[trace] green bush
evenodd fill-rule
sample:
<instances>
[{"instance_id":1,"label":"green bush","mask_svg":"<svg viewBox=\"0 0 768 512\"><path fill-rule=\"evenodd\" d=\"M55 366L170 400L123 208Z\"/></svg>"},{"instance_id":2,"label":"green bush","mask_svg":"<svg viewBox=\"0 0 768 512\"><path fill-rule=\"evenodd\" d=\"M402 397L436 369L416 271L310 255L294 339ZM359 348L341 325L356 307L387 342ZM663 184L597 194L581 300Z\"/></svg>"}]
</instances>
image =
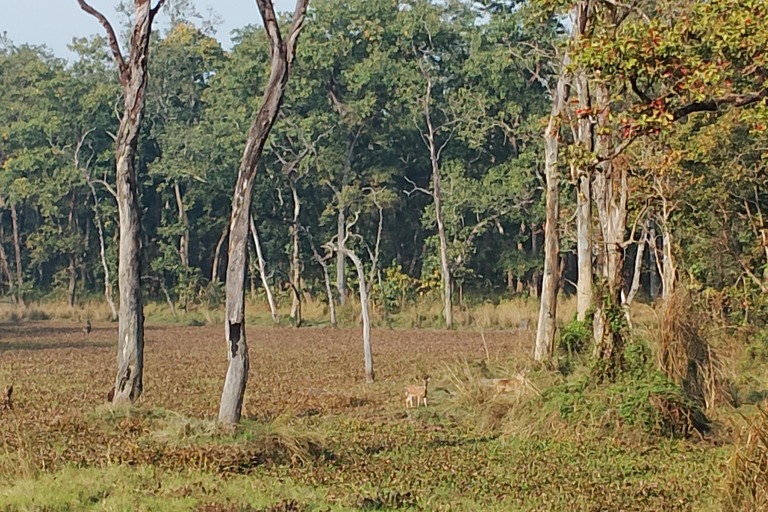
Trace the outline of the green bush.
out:
<instances>
[{"instance_id":1,"label":"green bush","mask_svg":"<svg viewBox=\"0 0 768 512\"><path fill-rule=\"evenodd\" d=\"M670 380L654 366L650 347L642 340L632 340L625 348L624 357L625 367L614 382L605 380L598 382L587 376L560 384L544 391L538 409L542 415L557 411L562 419L571 422L611 428L614 424L641 427L645 432L655 435L674 437L688 437L697 432L708 431L708 421L701 408L690 399L679 386Z\"/></svg>"},{"instance_id":2,"label":"green bush","mask_svg":"<svg viewBox=\"0 0 768 512\"><path fill-rule=\"evenodd\" d=\"M592 329L591 320L583 321L579 321L575 317L561 329L558 346L562 353L570 355L577 354L585 352L591 341L592 337Z\"/></svg>"}]
</instances>

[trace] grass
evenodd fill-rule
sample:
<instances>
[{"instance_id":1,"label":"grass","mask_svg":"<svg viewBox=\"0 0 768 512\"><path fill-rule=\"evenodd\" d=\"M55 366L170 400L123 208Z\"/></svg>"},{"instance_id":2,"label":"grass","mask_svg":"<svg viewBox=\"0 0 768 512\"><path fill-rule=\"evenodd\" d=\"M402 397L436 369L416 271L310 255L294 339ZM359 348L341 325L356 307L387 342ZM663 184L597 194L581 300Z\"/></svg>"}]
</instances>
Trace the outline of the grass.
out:
<instances>
[{"instance_id":1,"label":"grass","mask_svg":"<svg viewBox=\"0 0 768 512\"><path fill-rule=\"evenodd\" d=\"M745 433L758 415L754 406L721 410L715 434L669 436L647 405L652 394L675 396L675 385L643 369L614 384L588 385L587 355L571 354L570 373L536 367L529 358L533 342L530 331L485 329L485 333L375 329L372 336L378 381L372 385L364 384L359 330L248 328L252 369L244 406L245 420L235 432L221 430L214 419L227 363L219 326L147 325L145 395L135 407L113 409L103 403L113 375L115 323L96 322L89 338L72 322L17 320L0 324L0 385L13 381L17 394L16 409L0 413L0 511L66 511L77 510L320 511L399 510L431 511L646 510L719 510L730 501L737 504L761 467L729 469L737 452L752 461L763 445ZM425 374L431 375L429 407L405 411L402 388ZM493 388L493 379L512 378L522 374L527 385L500 393ZM637 358L652 366L654 359L647 355ZM764 367L753 361L755 373Z\"/></svg>"},{"instance_id":2,"label":"grass","mask_svg":"<svg viewBox=\"0 0 768 512\"><path fill-rule=\"evenodd\" d=\"M535 331L537 322L539 304L537 299L516 297L496 302L481 302L477 304L455 304L454 309L454 323L457 328L474 330L507 329ZM71 308L59 300L32 302L25 307L7 303L0 304L0 322L17 323L25 321L58 320L69 320L84 323L87 319L100 322L112 321L110 309L102 299L83 300ZM409 303L395 313L386 314L375 304L371 309L373 326L406 329L443 328L442 306L439 300L424 299L417 304ZM144 307L144 313L148 323L177 324L194 326L213 325L223 325L225 308L205 305L190 305L188 311L182 311L178 306L175 318L166 302L157 302L147 302ZM328 305L317 300L305 298L302 307L304 326L330 326ZM266 302L257 298L247 301L246 322L250 325L270 327L274 325ZM352 327L358 325L360 312L359 304L354 298L336 310L341 327ZM576 313L576 297L560 298L558 309L558 320L561 325L566 324ZM290 300L285 296L279 302L280 326L291 326L293 321L290 317ZM642 314L643 306L636 306L637 312Z\"/></svg>"}]
</instances>

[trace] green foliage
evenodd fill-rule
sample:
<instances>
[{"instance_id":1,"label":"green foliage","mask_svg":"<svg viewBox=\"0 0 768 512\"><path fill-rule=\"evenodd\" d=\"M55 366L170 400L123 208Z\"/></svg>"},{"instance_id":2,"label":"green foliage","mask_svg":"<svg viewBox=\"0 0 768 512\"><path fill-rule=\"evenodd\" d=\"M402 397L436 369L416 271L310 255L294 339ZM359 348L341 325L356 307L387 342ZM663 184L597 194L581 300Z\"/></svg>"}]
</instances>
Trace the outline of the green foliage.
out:
<instances>
[{"instance_id":1,"label":"green foliage","mask_svg":"<svg viewBox=\"0 0 768 512\"><path fill-rule=\"evenodd\" d=\"M558 346L561 352L569 355L580 354L586 351L592 340L593 335L591 325L591 320L582 322L577 320L575 316L559 330L559 335Z\"/></svg>"},{"instance_id":2,"label":"green foliage","mask_svg":"<svg viewBox=\"0 0 768 512\"><path fill-rule=\"evenodd\" d=\"M709 430L709 421L697 404L687 397L681 388L667 378L655 367L650 349L645 342L633 341L625 347L625 370L613 382L597 381L585 376L573 382L567 382L544 391L542 398L544 412L555 409L565 421L588 425L615 420L615 424L606 424L606 428L618 428L623 425L640 428L650 434L675 437L686 437Z\"/></svg>"},{"instance_id":3,"label":"green foliage","mask_svg":"<svg viewBox=\"0 0 768 512\"><path fill-rule=\"evenodd\" d=\"M419 282L402 272L402 267L393 262L390 266L383 270L383 274L381 282L375 282L373 289L377 300L382 306L387 313L394 313L404 306L406 302L414 299L416 290Z\"/></svg>"}]
</instances>

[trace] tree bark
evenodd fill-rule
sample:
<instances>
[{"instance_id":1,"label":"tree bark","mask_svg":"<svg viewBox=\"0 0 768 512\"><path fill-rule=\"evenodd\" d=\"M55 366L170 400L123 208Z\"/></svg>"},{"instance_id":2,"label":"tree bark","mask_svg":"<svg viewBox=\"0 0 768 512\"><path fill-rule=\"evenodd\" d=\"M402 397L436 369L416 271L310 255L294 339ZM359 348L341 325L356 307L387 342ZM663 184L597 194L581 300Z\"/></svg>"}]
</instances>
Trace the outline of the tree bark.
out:
<instances>
[{"instance_id":1,"label":"tree bark","mask_svg":"<svg viewBox=\"0 0 768 512\"><path fill-rule=\"evenodd\" d=\"M299 220L301 205L296 185L296 180L289 177L293 201L293 218L291 228L292 247L291 268L292 299L291 316L295 321L297 328L302 324L301 311L300 283L301 279L300 258L300 244L299 231L300 229Z\"/></svg>"},{"instance_id":2,"label":"tree bark","mask_svg":"<svg viewBox=\"0 0 768 512\"><path fill-rule=\"evenodd\" d=\"M266 275L266 266L261 247L260 241L253 217L250 218L250 228L257 256L259 273L262 284L264 288L267 299L269 305L273 323L279 324L279 319L277 306Z\"/></svg>"},{"instance_id":3,"label":"tree bark","mask_svg":"<svg viewBox=\"0 0 768 512\"><path fill-rule=\"evenodd\" d=\"M177 204L179 220L184 227L184 232L181 236L179 242L179 253L181 266L185 268L189 266L189 248L190 230L188 216L184 206L180 188L177 182L174 185L174 191Z\"/></svg>"},{"instance_id":4,"label":"tree bark","mask_svg":"<svg viewBox=\"0 0 768 512\"><path fill-rule=\"evenodd\" d=\"M165 0L159 0L157 5L152 9L150 0L134 0L134 12L130 54L128 62L124 61L113 29L104 16L82 0L78 0L80 7L86 12L94 16L105 28L112 53L116 63L123 92L124 109L115 141L116 183L120 233L118 275L120 302L118 352L118 370L115 383L114 404L133 402L143 393L143 325L144 317L141 290L140 251L141 247L140 224L140 215L135 164L135 155L144 113L151 28L153 20Z\"/></svg>"},{"instance_id":5,"label":"tree bark","mask_svg":"<svg viewBox=\"0 0 768 512\"><path fill-rule=\"evenodd\" d=\"M645 247L648 240L648 232L644 229L640 239L637 244L637 247L632 282L629 290L625 297L623 295L622 305L625 313L625 317L630 328L633 327L630 308L640 287L642 269Z\"/></svg>"},{"instance_id":6,"label":"tree bark","mask_svg":"<svg viewBox=\"0 0 768 512\"><path fill-rule=\"evenodd\" d=\"M559 171L558 167L559 147L559 137L561 117L566 107L570 93L570 74L568 70L571 60L568 48L563 56L560 74L552 100L552 108L547 127L544 134L545 144L546 214L544 240L544 265L535 350L535 360L540 362L549 359L553 355L556 329L556 322L558 283L558 261L560 245L558 224L559 220ZM589 2L582 0L575 6L576 15L571 37L571 44L576 43L585 30L589 6ZM532 236L535 237L535 230L532 228Z\"/></svg>"},{"instance_id":7,"label":"tree bark","mask_svg":"<svg viewBox=\"0 0 768 512\"><path fill-rule=\"evenodd\" d=\"M591 175L588 168L583 159L579 166L572 164L572 177L576 184L577 203L576 210L577 251L578 270L577 291L577 320L583 322L586 318L587 312L591 309L593 296L592 245L592 212ZM576 142L585 156L593 153L593 124L591 120L592 104L588 79L584 70L578 69L574 78L578 100L577 125ZM581 16L587 17L588 11L580 9ZM586 19L577 19L577 23L586 23Z\"/></svg>"},{"instance_id":8,"label":"tree bark","mask_svg":"<svg viewBox=\"0 0 768 512\"><path fill-rule=\"evenodd\" d=\"M547 127L544 134L545 142L546 215L544 246L545 251L543 277L535 350L535 360L540 362L549 359L553 354L556 327L559 239L558 225L559 215L559 198L558 141L561 118L570 90L567 68L570 62L567 51L563 59L561 75L554 92L553 104Z\"/></svg>"},{"instance_id":9,"label":"tree bark","mask_svg":"<svg viewBox=\"0 0 768 512\"><path fill-rule=\"evenodd\" d=\"M452 279L450 265L448 259L447 236L445 230L442 208L442 196L440 170L439 163L443 146L438 148L436 140L436 131L433 124L430 111L431 95L433 85L432 78L426 70L422 69L422 73L426 80L426 93L423 100L424 106L423 112L427 127L427 132L423 136L429 150L431 167L432 187L431 193L435 207L436 222L438 231L440 255L442 286L443 314L446 325L450 330L453 326L452 303Z\"/></svg>"},{"instance_id":10,"label":"tree bark","mask_svg":"<svg viewBox=\"0 0 768 512\"><path fill-rule=\"evenodd\" d=\"M650 261L649 268L650 275L649 292L651 300L654 301L658 298L659 294L660 281L659 278L659 265L657 259L657 238L655 226L653 223L649 222L649 240L648 242L650 246L649 257Z\"/></svg>"},{"instance_id":11,"label":"tree bark","mask_svg":"<svg viewBox=\"0 0 768 512\"><path fill-rule=\"evenodd\" d=\"M346 274L345 270L346 262L346 258L342 240L344 239L346 224L346 210L344 205L340 204L337 219L337 236L340 241L340 249L337 253L336 278L336 285L338 292L340 305L344 305L346 302Z\"/></svg>"},{"instance_id":12,"label":"tree bark","mask_svg":"<svg viewBox=\"0 0 768 512\"><path fill-rule=\"evenodd\" d=\"M674 261L672 235L666 222L662 223L663 243L662 254L663 256L661 277L662 279L662 300L667 300L672 297L675 288L676 280L676 266Z\"/></svg>"},{"instance_id":13,"label":"tree bark","mask_svg":"<svg viewBox=\"0 0 768 512\"><path fill-rule=\"evenodd\" d=\"M16 271L17 300L20 305L25 306L22 289L23 287L23 274L21 254L21 248L17 212L15 204L10 204L11 213L15 255Z\"/></svg>"},{"instance_id":14,"label":"tree bark","mask_svg":"<svg viewBox=\"0 0 768 512\"><path fill-rule=\"evenodd\" d=\"M371 327L369 309L369 303L365 273L361 260L352 251L345 249L347 255L354 265L357 271L361 309L361 313L363 324L363 337L364 353L365 375L367 383L374 383L374 375L371 342Z\"/></svg>"},{"instance_id":15,"label":"tree bark","mask_svg":"<svg viewBox=\"0 0 768 512\"><path fill-rule=\"evenodd\" d=\"M3 243L5 238L3 229L2 224L2 213L0 213L0 266L2 266L2 271L5 276L7 280L8 285L8 289L9 295L12 291L14 286L13 282L14 280L12 276L8 259Z\"/></svg>"},{"instance_id":16,"label":"tree bark","mask_svg":"<svg viewBox=\"0 0 768 512\"><path fill-rule=\"evenodd\" d=\"M249 366L248 346L246 340L244 306L246 274L247 242L254 177L266 140L279 112L295 54L296 43L302 28L308 0L297 0L291 26L285 40L282 38L271 0L256 0L270 44L271 58L271 70L259 111L249 131L234 190L231 215L226 290L226 310L225 335L227 343L229 364L221 399L219 421L225 424L236 424L240 419Z\"/></svg>"},{"instance_id":17,"label":"tree bark","mask_svg":"<svg viewBox=\"0 0 768 512\"><path fill-rule=\"evenodd\" d=\"M594 197L597 207L604 251L603 275L605 283L601 301L595 306L595 319L593 326L595 344L593 357L603 363L601 367L604 377L613 378L622 364L624 335L609 318L609 309L615 310L621 306L621 294L623 287L623 246L626 230L628 187L627 169L615 167L610 159L598 164L594 185ZM598 155L609 155L612 149L612 141L610 125L611 97L607 84L598 81L596 85L597 117L597 142L596 147Z\"/></svg>"},{"instance_id":18,"label":"tree bark","mask_svg":"<svg viewBox=\"0 0 768 512\"><path fill-rule=\"evenodd\" d=\"M350 132L348 136L342 173L342 179L341 188L336 192L338 205L337 230L338 243L340 244L337 254L336 281L336 285L339 295L339 304L343 306L346 302L347 289L346 291L346 257L345 246L347 207L344 194L349 183L352 161L357 142L362 131L362 127L359 127L354 133Z\"/></svg>"},{"instance_id":19,"label":"tree bark","mask_svg":"<svg viewBox=\"0 0 768 512\"><path fill-rule=\"evenodd\" d=\"M219 282L219 272L220 262L219 264L221 249L228 234L228 225L223 230L219 240L217 243L214 253L212 265L212 269L211 282L215 283Z\"/></svg>"},{"instance_id":20,"label":"tree bark","mask_svg":"<svg viewBox=\"0 0 768 512\"><path fill-rule=\"evenodd\" d=\"M113 297L113 292L108 265L106 257L106 251L105 240L99 207L99 200L93 182L88 178L87 180L91 191L94 202L94 216L97 229L99 236L100 259L104 273L104 292L105 298L110 308L113 320L117 318L118 316Z\"/></svg>"},{"instance_id":21,"label":"tree bark","mask_svg":"<svg viewBox=\"0 0 768 512\"><path fill-rule=\"evenodd\" d=\"M313 244L312 248L315 258L319 265L322 267L328 301L331 326L335 329L337 326L337 320L334 299L333 299L331 283L328 267L325 261L317 252Z\"/></svg>"},{"instance_id":22,"label":"tree bark","mask_svg":"<svg viewBox=\"0 0 768 512\"><path fill-rule=\"evenodd\" d=\"M68 269L69 279L67 302L69 308L73 308L75 304L76 290L77 275L76 270L75 260L73 256L70 256Z\"/></svg>"}]
</instances>

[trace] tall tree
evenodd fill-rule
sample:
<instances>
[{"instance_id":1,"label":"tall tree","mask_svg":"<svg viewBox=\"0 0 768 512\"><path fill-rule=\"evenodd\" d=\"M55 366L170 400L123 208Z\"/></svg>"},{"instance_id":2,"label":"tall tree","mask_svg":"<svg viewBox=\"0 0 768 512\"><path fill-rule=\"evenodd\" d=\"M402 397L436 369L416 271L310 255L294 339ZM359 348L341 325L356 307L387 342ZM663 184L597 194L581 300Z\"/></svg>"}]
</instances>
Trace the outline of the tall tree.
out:
<instances>
[{"instance_id":1,"label":"tall tree","mask_svg":"<svg viewBox=\"0 0 768 512\"><path fill-rule=\"evenodd\" d=\"M570 71L572 45L577 44L585 32L589 6L589 2L581 0L574 9L574 23L568 47L563 55L560 73L552 99L552 109L544 135L545 148L546 210L545 239L544 247L545 251L543 279L534 358L538 361L543 361L551 357L554 350L558 287L560 275L558 261L560 249L559 228L559 210L560 180L558 167L560 127L570 93L572 76Z\"/></svg>"},{"instance_id":2,"label":"tall tree","mask_svg":"<svg viewBox=\"0 0 768 512\"><path fill-rule=\"evenodd\" d=\"M135 401L143 392L143 380L144 320L141 287L141 228L135 160L137 145L144 113L148 77L147 68L149 56L151 29L155 16L166 0L161 0L152 8L150 0L134 0L133 23L129 56L126 62L121 51L115 32L106 17L83 0L77 0L82 10L96 18L104 26L123 90L124 109L115 141L116 187L120 227L118 278L120 301L118 353L118 366L113 403L118 404Z\"/></svg>"},{"instance_id":3,"label":"tall tree","mask_svg":"<svg viewBox=\"0 0 768 512\"><path fill-rule=\"evenodd\" d=\"M247 243L250 225L250 212L255 172L269 133L278 115L294 60L297 42L303 26L308 0L297 0L291 25L284 39L281 33L271 0L256 0L269 41L271 56L271 72L265 87L260 109L248 133L233 196L230 226L226 291L226 306L225 335L227 343L229 365L222 395L218 421L227 424L236 424L240 419L249 366L248 348L246 341L244 307L248 247Z\"/></svg>"}]
</instances>

